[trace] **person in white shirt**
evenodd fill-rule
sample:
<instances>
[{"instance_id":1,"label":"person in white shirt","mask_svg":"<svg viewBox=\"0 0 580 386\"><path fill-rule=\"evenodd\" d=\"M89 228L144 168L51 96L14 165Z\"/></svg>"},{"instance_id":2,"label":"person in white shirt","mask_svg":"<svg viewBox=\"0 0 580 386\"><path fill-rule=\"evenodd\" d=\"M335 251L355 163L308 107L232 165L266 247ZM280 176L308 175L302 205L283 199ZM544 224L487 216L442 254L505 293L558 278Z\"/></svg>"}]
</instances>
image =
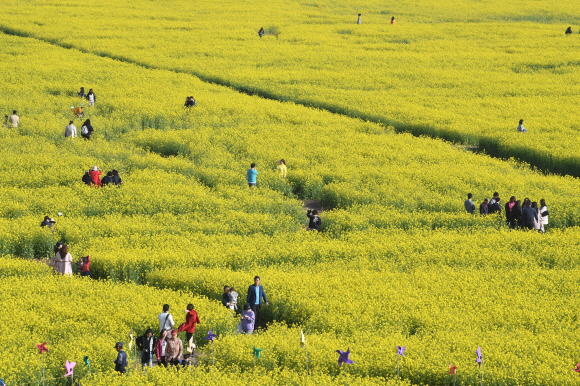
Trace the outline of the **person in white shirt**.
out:
<instances>
[{"instance_id":1,"label":"person in white shirt","mask_svg":"<svg viewBox=\"0 0 580 386\"><path fill-rule=\"evenodd\" d=\"M527 133L527 130L525 129L523 125L524 121L523 119L520 119L519 124L517 128L518 132L523 133Z\"/></svg>"},{"instance_id":2,"label":"person in white shirt","mask_svg":"<svg viewBox=\"0 0 580 386\"><path fill-rule=\"evenodd\" d=\"M93 89L90 89L86 97L87 98L89 102L89 106L94 106L94 105L96 101L96 97L93 91Z\"/></svg>"},{"instance_id":3,"label":"person in white shirt","mask_svg":"<svg viewBox=\"0 0 580 386\"><path fill-rule=\"evenodd\" d=\"M17 112L18 111L14 110L12 115L9 118L9 122L12 126L13 128L17 128L19 123L19 117L17 116Z\"/></svg>"},{"instance_id":4,"label":"person in white shirt","mask_svg":"<svg viewBox=\"0 0 580 386\"><path fill-rule=\"evenodd\" d=\"M158 317L160 325L160 332L171 330L174 325L174 321L172 316L169 312L169 306L170 305L166 304L163 307L163 311Z\"/></svg>"},{"instance_id":5,"label":"person in white shirt","mask_svg":"<svg viewBox=\"0 0 580 386\"><path fill-rule=\"evenodd\" d=\"M69 125L66 127L65 132L65 138L72 137L70 138L75 138L77 135L77 130L75 126L73 121L70 121Z\"/></svg>"},{"instance_id":6,"label":"person in white shirt","mask_svg":"<svg viewBox=\"0 0 580 386\"><path fill-rule=\"evenodd\" d=\"M360 24L358 25L362 24L361 18L361 14L358 14L358 17L357 24Z\"/></svg>"},{"instance_id":7,"label":"person in white shirt","mask_svg":"<svg viewBox=\"0 0 580 386\"><path fill-rule=\"evenodd\" d=\"M544 199L540 199L540 205L539 214L538 216L540 220L540 229L542 233L545 233L545 225L548 225L548 217L549 213Z\"/></svg>"}]
</instances>

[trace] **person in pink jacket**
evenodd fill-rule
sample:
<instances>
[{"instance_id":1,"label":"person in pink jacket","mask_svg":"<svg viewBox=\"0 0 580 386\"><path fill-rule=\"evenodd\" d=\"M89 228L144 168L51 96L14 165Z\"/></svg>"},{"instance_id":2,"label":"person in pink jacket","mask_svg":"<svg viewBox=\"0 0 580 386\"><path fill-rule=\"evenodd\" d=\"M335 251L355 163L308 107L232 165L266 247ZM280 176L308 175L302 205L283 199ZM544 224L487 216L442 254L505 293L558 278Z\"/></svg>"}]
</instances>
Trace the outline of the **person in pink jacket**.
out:
<instances>
[{"instance_id":1,"label":"person in pink jacket","mask_svg":"<svg viewBox=\"0 0 580 386\"><path fill-rule=\"evenodd\" d=\"M156 353L158 361L158 365L162 365L167 368L168 364L166 359L167 337L167 332L165 329L163 332L162 330L160 337L157 341L156 348Z\"/></svg>"}]
</instances>

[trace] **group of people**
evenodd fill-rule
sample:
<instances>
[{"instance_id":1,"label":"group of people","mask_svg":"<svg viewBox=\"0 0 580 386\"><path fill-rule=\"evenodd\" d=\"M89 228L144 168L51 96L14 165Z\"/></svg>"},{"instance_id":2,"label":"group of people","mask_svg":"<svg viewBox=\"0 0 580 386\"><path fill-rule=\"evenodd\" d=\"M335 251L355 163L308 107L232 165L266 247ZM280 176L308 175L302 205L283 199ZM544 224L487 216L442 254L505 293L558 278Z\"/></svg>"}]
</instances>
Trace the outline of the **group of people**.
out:
<instances>
[{"instance_id":1,"label":"group of people","mask_svg":"<svg viewBox=\"0 0 580 386\"><path fill-rule=\"evenodd\" d=\"M54 256L52 263L55 272L63 276L65 275L72 276L73 272L73 267L72 269L73 262L71 254L69 252L69 246L61 242L57 242L54 248ZM82 276L86 276L90 277L90 255L88 255L83 257L76 263L78 267L78 273Z\"/></svg>"},{"instance_id":2,"label":"group of people","mask_svg":"<svg viewBox=\"0 0 580 386\"><path fill-rule=\"evenodd\" d=\"M96 96L93 91L93 89L90 89L88 93L85 93L84 87L80 87L80 91L76 93L81 99L85 99L89 102L89 106L94 106L94 105L96 101Z\"/></svg>"},{"instance_id":3,"label":"group of people","mask_svg":"<svg viewBox=\"0 0 580 386\"><path fill-rule=\"evenodd\" d=\"M3 124L3 127L8 128L17 128L19 123L19 117L17 114L17 110L13 110L13 114L9 117L8 115L5 115L5 120Z\"/></svg>"},{"instance_id":4,"label":"group of people","mask_svg":"<svg viewBox=\"0 0 580 386\"><path fill-rule=\"evenodd\" d=\"M191 107L196 106L196 102L193 96L189 96L191 97L186 97L186 100L184 106L187 107Z\"/></svg>"},{"instance_id":5,"label":"group of people","mask_svg":"<svg viewBox=\"0 0 580 386\"><path fill-rule=\"evenodd\" d=\"M256 163L251 163L250 167L247 171L246 176L246 180L250 188L256 187L257 181L257 175L259 174L256 168ZM277 169L281 178L286 178L287 174L287 168L286 163L284 159L281 159L275 162L278 163Z\"/></svg>"},{"instance_id":6,"label":"group of people","mask_svg":"<svg viewBox=\"0 0 580 386\"><path fill-rule=\"evenodd\" d=\"M91 170L85 172L82 178L82 182L90 186L102 187L110 184L118 186L124 183L123 182L116 169L114 169L106 173L106 174L101 180L102 170L95 165Z\"/></svg>"},{"instance_id":7,"label":"group of people","mask_svg":"<svg viewBox=\"0 0 580 386\"><path fill-rule=\"evenodd\" d=\"M506 220L507 225L512 229L525 229L536 230L545 233L545 228L548 223L549 212L545 200L541 198L539 206L537 202L532 202L529 198L525 198L523 203L513 195L504 207ZM483 202L479 205L479 213L483 216L498 213L501 215L502 209L499 194L495 192L492 199L485 198ZM468 213L474 214L476 208L475 204L472 200L473 195L469 192L468 198L464 203L465 208Z\"/></svg>"},{"instance_id":8,"label":"group of people","mask_svg":"<svg viewBox=\"0 0 580 386\"><path fill-rule=\"evenodd\" d=\"M565 34L568 35L573 34L573 32L571 26L570 26L566 29ZM580 35L580 32L579 33Z\"/></svg>"},{"instance_id":9,"label":"group of people","mask_svg":"<svg viewBox=\"0 0 580 386\"><path fill-rule=\"evenodd\" d=\"M86 119L84 123L82 124L81 129L81 136L86 139L90 140L94 130L91 124L90 119ZM66 126L64 134L65 138L73 138L77 137L77 129L74 124L74 121L71 120L68 126Z\"/></svg>"},{"instance_id":10,"label":"group of people","mask_svg":"<svg viewBox=\"0 0 580 386\"><path fill-rule=\"evenodd\" d=\"M240 316L240 321L238 327L238 333L242 333L250 335L252 334L257 324L260 310L264 303L267 307L269 304L263 288L260 284L260 276L254 276L254 284L249 286L246 298L247 302L244 306ZM238 299L239 295L234 288L226 285L222 297L222 304L227 308L236 312L238 311Z\"/></svg>"}]
</instances>

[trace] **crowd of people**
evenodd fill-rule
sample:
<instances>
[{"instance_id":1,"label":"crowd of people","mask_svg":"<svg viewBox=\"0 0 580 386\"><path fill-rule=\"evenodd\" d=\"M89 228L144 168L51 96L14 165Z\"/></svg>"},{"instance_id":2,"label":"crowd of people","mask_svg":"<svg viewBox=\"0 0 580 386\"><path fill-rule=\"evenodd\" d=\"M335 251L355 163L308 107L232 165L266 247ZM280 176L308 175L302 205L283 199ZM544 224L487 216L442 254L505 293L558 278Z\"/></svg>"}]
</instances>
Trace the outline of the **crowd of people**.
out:
<instances>
[{"instance_id":1,"label":"crowd of people","mask_svg":"<svg viewBox=\"0 0 580 386\"><path fill-rule=\"evenodd\" d=\"M503 208L505 211L506 224L512 229L523 229L536 230L545 233L546 226L548 225L549 212L545 200L541 198L539 206L537 202L532 202L529 198L525 198L523 203L513 195ZM479 206L479 214L483 216L494 214L502 215L502 210L501 199L496 191L490 201L487 197ZM469 192L468 198L464 203L465 210L470 214L474 214L476 209L476 204L472 201L473 195Z\"/></svg>"},{"instance_id":2,"label":"crowd of people","mask_svg":"<svg viewBox=\"0 0 580 386\"><path fill-rule=\"evenodd\" d=\"M82 178L82 182L87 185L92 186L101 187L109 185L109 184L119 186L124 183L119 175L117 170L115 169L107 172L105 176L101 180L102 173L101 169L96 165L90 170L86 171Z\"/></svg>"}]
</instances>

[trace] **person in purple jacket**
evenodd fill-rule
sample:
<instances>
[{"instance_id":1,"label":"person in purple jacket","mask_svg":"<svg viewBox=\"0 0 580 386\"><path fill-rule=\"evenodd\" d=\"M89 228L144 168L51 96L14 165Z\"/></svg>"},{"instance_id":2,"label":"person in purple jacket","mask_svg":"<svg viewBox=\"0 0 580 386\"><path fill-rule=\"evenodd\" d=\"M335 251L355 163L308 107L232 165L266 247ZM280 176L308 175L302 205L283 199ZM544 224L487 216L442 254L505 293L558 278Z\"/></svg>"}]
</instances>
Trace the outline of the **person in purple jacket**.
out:
<instances>
[{"instance_id":1,"label":"person in purple jacket","mask_svg":"<svg viewBox=\"0 0 580 386\"><path fill-rule=\"evenodd\" d=\"M246 334L251 335L253 332L255 324L255 315L250 306L248 303L244 305L244 309L242 313L240 318L242 327L242 331Z\"/></svg>"}]
</instances>

